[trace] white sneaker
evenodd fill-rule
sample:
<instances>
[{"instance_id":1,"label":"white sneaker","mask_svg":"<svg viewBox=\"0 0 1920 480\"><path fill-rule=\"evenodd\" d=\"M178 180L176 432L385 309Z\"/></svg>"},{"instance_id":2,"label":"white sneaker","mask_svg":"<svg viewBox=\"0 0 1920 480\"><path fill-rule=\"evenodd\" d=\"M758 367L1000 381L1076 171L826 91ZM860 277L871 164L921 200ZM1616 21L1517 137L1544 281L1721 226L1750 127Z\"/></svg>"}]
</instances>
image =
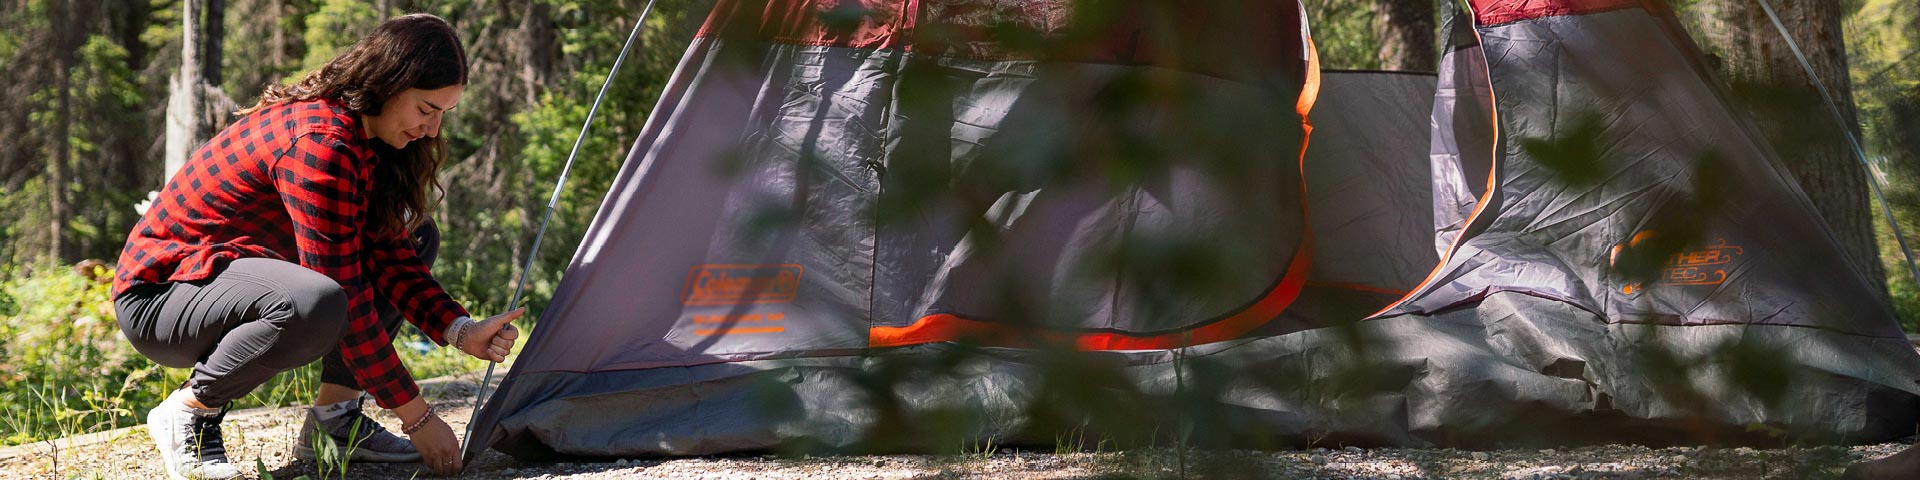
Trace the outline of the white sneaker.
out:
<instances>
[{"instance_id":1,"label":"white sneaker","mask_svg":"<svg viewBox=\"0 0 1920 480\"><path fill-rule=\"evenodd\" d=\"M238 467L229 462L225 454L220 426L226 409L199 409L187 406L184 401L190 394L187 389L177 390L148 413L147 426L149 434L160 451L164 465L170 478L177 480L227 480L241 477Z\"/></svg>"}]
</instances>

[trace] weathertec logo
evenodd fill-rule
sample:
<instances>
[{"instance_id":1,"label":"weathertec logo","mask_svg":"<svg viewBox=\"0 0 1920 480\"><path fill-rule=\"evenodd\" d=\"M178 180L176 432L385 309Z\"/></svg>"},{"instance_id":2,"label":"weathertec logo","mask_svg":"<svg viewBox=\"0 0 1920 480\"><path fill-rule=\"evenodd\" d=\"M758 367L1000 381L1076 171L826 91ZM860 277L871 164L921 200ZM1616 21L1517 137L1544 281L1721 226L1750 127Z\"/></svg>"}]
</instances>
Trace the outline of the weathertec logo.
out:
<instances>
[{"instance_id":1,"label":"weathertec logo","mask_svg":"<svg viewBox=\"0 0 1920 480\"><path fill-rule=\"evenodd\" d=\"M1715 243L1701 250L1681 252L1672 255L1666 265L1661 283L1665 285L1719 285L1728 278L1727 266L1745 252L1743 247L1729 244L1725 239L1718 239Z\"/></svg>"},{"instance_id":2,"label":"weathertec logo","mask_svg":"<svg viewBox=\"0 0 1920 480\"><path fill-rule=\"evenodd\" d=\"M1715 242L1699 250L1683 251L1669 255L1662 267L1660 277L1654 284L1658 285L1689 286L1713 286L1722 284L1728 279L1730 264L1744 255L1744 247L1730 243L1724 238L1717 238ZM1635 246L1656 235L1650 231L1637 233L1627 244L1614 245L1610 261L1616 268L1623 248ZM1644 291L1645 287L1639 283L1629 283L1622 287L1622 293L1630 295Z\"/></svg>"},{"instance_id":3,"label":"weathertec logo","mask_svg":"<svg viewBox=\"0 0 1920 480\"><path fill-rule=\"evenodd\" d=\"M731 265L725 264L707 264L696 266L690 269L683 295L683 304L693 306L786 303L794 300L797 296L803 271L802 266L795 264Z\"/></svg>"}]
</instances>

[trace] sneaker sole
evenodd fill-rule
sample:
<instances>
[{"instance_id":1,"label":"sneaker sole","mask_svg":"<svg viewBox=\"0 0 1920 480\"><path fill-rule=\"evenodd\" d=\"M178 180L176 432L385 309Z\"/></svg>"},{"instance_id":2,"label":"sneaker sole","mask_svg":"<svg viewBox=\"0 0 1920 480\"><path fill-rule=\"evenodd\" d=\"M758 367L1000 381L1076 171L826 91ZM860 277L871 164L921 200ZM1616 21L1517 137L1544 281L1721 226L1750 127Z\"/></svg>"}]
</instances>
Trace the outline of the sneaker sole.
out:
<instances>
[{"instance_id":1,"label":"sneaker sole","mask_svg":"<svg viewBox=\"0 0 1920 480\"><path fill-rule=\"evenodd\" d=\"M378 452L362 449L355 449L348 457L348 461L355 462L386 463L405 463L418 462L421 458L418 453L388 453ZM318 457L311 447L306 445L296 445L294 451L296 460L313 461Z\"/></svg>"}]
</instances>

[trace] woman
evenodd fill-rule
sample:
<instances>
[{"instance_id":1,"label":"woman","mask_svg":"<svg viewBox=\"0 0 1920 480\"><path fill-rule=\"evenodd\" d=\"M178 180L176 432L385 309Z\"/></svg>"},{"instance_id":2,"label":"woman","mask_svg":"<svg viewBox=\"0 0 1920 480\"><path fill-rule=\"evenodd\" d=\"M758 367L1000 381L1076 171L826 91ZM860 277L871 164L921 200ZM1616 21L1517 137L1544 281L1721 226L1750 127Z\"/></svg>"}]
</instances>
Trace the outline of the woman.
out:
<instances>
[{"instance_id":1,"label":"woman","mask_svg":"<svg viewBox=\"0 0 1920 480\"><path fill-rule=\"evenodd\" d=\"M190 380L147 414L148 428L173 478L235 478L240 470L225 457L219 425L225 408L272 376L330 355L323 365L321 390L301 438L304 445L324 433L361 460L421 461L435 473L450 474L461 469L456 436L424 400L390 344L401 313L436 342L491 361L503 361L519 333L509 324L520 310L474 322L432 277L420 252L436 250L437 236L428 222L442 154L438 131L445 111L456 106L468 77L465 53L449 23L430 15L410 15L385 21L370 34L292 87L270 86L256 105L194 153L135 227L120 258L114 287L117 316L125 336L141 353L166 366L193 369ZM362 388L397 416L410 440L401 440L364 416L357 401Z\"/></svg>"}]
</instances>

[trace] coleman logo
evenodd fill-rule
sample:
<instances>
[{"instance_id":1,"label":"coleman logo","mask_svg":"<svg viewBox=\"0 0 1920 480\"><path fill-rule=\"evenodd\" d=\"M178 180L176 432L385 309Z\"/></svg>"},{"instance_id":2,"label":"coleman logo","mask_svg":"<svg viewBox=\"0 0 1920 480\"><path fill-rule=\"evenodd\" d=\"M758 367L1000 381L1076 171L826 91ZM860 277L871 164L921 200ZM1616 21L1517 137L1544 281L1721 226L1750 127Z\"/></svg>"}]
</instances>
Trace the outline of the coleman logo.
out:
<instances>
[{"instance_id":1,"label":"coleman logo","mask_svg":"<svg viewBox=\"0 0 1920 480\"><path fill-rule=\"evenodd\" d=\"M761 304L790 302L797 297L803 268L798 264L735 265L718 264L697 265L690 270L683 296L684 305L708 305Z\"/></svg>"}]
</instances>

